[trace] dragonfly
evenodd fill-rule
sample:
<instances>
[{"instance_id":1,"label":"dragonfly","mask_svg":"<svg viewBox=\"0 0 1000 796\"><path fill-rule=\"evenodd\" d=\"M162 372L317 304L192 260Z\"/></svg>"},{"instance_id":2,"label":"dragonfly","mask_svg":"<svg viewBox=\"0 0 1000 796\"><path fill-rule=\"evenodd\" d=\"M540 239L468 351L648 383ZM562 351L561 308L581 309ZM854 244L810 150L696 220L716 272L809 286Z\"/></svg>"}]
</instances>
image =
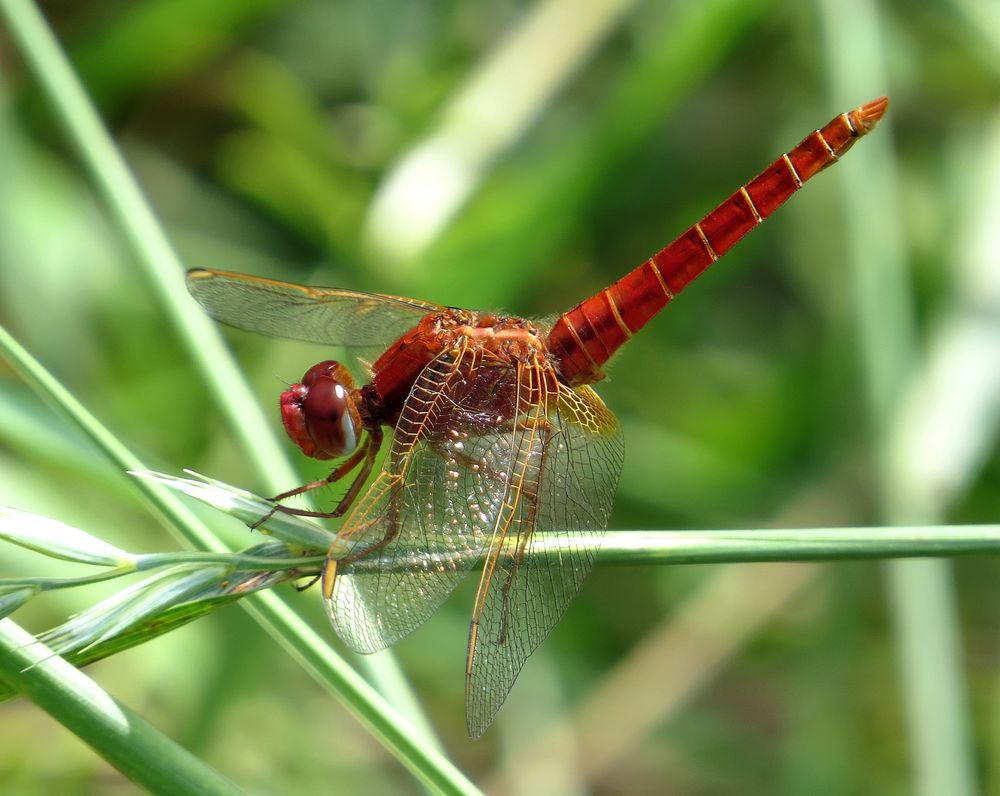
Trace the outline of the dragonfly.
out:
<instances>
[{"instance_id":1,"label":"dragonfly","mask_svg":"<svg viewBox=\"0 0 1000 796\"><path fill-rule=\"evenodd\" d=\"M821 170L833 164L884 115L889 100L883 96L837 117L808 136L660 251L608 287L559 316L551 325L518 317L446 307L414 299L335 288L311 287L217 270L191 270L186 277L190 294L219 322L255 332L338 347L348 353L347 365L334 359L320 362L280 395L283 428L308 458L339 461L327 476L274 497L275 511L343 519L321 572L322 596L333 627L348 646L362 654L382 650L410 633L430 617L477 562L482 562L472 611L465 663L467 730L476 739L490 726L525 662L560 619L591 570L610 517L623 461L623 439L618 422L594 389L612 355L707 268ZM348 485L332 511L309 511L284 504L293 496L336 482Z\"/></svg>"}]
</instances>

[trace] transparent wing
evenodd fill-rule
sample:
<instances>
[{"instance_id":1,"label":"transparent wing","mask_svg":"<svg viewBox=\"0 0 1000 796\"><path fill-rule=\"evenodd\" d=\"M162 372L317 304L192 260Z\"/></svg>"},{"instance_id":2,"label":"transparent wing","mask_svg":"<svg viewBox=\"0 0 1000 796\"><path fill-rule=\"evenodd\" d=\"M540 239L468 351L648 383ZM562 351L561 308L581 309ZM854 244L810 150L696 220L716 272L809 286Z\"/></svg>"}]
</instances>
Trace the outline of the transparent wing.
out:
<instances>
[{"instance_id":1,"label":"transparent wing","mask_svg":"<svg viewBox=\"0 0 1000 796\"><path fill-rule=\"evenodd\" d=\"M507 496L509 473L518 452L511 447L510 420L498 422L498 418L512 418L516 370L508 364L483 362L479 352L444 353L425 367L404 405L383 468L346 520L338 538L361 560L340 567L327 606L330 619L341 638L356 651L369 652L384 648L411 632L428 618L478 560Z\"/></svg>"},{"instance_id":2,"label":"transparent wing","mask_svg":"<svg viewBox=\"0 0 1000 796\"><path fill-rule=\"evenodd\" d=\"M379 346L383 349L416 324L423 315L443 309L434 304L384 295L331 288L310 287L240 274L210 270L192 270L187 273L187 285L190 293L214 319L229 325L268 335L351 348Z\"/></svg>"},{"instance_id":3,"label":"transparent wing","mask_svg":"<svg viewBox=\"0 0 1000 796\"><path fill-rule=\"evenodd\" d=\"M511 447L517 460L507 513L490 543L474 611L467 663L466 706L469 735L476 739L490 725L526 660L557 623L589 573L609 519L623 460L622 438L616 419L589 387L569 388L556 382L554 394L521 408L519 426L511 436ZM543 391L547 381L541 373L535 381Z\"/></svg>"}]
</instances>

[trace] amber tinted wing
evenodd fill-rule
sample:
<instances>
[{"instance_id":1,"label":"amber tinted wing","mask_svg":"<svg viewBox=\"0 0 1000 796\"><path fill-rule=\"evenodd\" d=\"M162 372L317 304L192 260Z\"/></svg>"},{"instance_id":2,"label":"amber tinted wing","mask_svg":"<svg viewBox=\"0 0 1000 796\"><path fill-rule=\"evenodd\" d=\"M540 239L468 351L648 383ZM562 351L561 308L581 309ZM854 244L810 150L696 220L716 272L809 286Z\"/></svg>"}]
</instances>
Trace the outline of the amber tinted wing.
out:
<instances>
[{"instance_id":1,"label":"amber tinted wing","mask_svg":"<svg viewBox=\"0 0 1000 796\"><path fill-rule=\"evenodd\" d=\"M422 316L443 309L434 304L384 295L331 288L311 287L245 275L211 270L192 270L187 273L187 285L191 294L213 318L231 326L268 335L351 348L379 346L383 349L417 323Z\"/></svg>"},{"instance_id":2,"label":"amber tinted wing","mask_svg":"<svg viewBox=\"0 0 1000 796\"><path fill-rule=\"evenodd\" d=\"M489 726L506 697L524 663L559 620L590 571L608 522L623 460L622 438L616 419L589 387L569 388L558 384L556 394L534 405L521 407L521 422L511 435L509 447L519 463L513 470L514 489L509 490L510 500L493 536L479 588L470 639L466 691L467 726L471 737L476 738Z\"/></svg>"},{"instance_id":3,"label":"amber tinted wing","mask_svg":"<svg viewBox=\"0 0 1000 796\"><path fill-rule=\"evenodd\" d=\"M357 554L384 540L383 545L353 565L340 566L327 607L330 619L342 639L356 651L369 652L384 648L415 629L431 615L479 558L509 492L509 473L518 452L511 447L511 408L502 404L513 396L510 386L517 373L509 364L483 362L475 351L446 352L431 362L415 383L401 413L383 468L346 520L338 538Z\"/></svg>"}]
</instances>

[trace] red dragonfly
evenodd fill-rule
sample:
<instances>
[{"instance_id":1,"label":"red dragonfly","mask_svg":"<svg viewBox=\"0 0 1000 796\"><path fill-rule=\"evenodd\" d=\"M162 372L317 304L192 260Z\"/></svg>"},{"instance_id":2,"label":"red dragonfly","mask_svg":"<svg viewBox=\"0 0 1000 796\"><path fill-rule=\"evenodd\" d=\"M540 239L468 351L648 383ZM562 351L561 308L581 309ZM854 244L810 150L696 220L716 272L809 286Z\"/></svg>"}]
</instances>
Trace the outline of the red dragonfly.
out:
<instances>
[{"instance_id":1,"label":"red dragonfly","mask_svg":"<svg viewBox=\"0 0 1000 796\"><path fill-rule=\"evenodd\" d=\"M550 327L523 318L444 307L411 299L339 289L309 287L219 271L195 270L187 274L189 291L218 321L252 331L346 348L353 368L367 375L359 388L345 365L330 360L317 364L281 396L282 419L289 436L310 458L343 460L327 477L275 497L276 510L329 517L346 516L323 570L322 591L330 619L344 642L364 654L387 647L425 622L478 559L484 561L473 607L466 662L466 715L469 734L477 738L490 725L525 661L558 621L590 571L608 522L624 455L619 424L590 385L604 377L602 368L617 350L698 275L786 201L807 180L840 157L884 115L888 101L884 96L839 116L778 159L690 229L617 282L560 316ZM309 512L284 506L279 502L311 489L351 477L345 496L332 512ZM392 431L382 466L366 488L384 441L384 427ZM535 555L536 529L543 531L550 554Z\"/></svg>"}]
</instances>

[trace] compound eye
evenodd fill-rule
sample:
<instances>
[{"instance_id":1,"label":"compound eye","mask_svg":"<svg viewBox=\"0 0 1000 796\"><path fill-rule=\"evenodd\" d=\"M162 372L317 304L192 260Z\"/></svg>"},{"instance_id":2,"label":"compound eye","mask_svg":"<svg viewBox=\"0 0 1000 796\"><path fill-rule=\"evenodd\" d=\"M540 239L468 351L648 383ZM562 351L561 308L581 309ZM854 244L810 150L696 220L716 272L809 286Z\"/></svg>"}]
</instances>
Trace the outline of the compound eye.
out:
<instances>
[{"instance_id":1,"label":"compound eye","mask_svg":"<svg viewBox=\"0 0 1000 796\"><path fill-rule=\"evenodd\" d=\"M301 383L307 387L311 387L319 380L333 380L340 383L349 388L354 388L353 380L348 370L339 361L327 360L318 363L310 368L301 379Z\"/></svg>"},{"instance_id":2,"label":"compound eye","mask_svg":"<svg viewBox=\"0 0 1000 796\"><path fill-rule=\"evenodd\" d=\"M328 459L347 455L357 448L363 425L356 405L352 379L346 369L335 361L326 361L314 366L304 375L301 383L294 385L282 394L281 401L282 416L287 433L306 455L319 459Z\"/></svg>"}]
</instances>

